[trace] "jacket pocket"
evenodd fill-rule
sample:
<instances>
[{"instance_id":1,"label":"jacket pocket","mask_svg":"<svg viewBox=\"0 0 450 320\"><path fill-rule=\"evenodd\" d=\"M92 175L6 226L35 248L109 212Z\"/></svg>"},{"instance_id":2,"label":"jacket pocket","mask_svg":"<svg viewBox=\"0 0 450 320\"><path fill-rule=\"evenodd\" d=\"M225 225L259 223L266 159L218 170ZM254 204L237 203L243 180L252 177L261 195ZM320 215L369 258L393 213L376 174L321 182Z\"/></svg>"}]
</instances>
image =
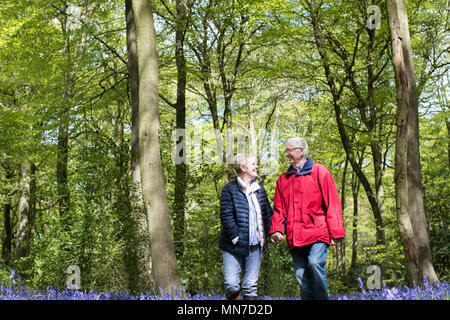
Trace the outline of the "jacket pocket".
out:
<instances>
[{"instance_id":1,"label":"jacket pocket","mask_svg":"<svg viewBox=\"0 0 450 320\"><path fill-rule=\"evenodd\" d=\"M322 228L326 227L325 217L323 214L319 214L312 212L308 212L307 215L311 225L312 225L316 228Z\"/></svg>"},{"instance_id":2,"label":"jacket pocket","mask_svg":"<svg viewBox=\"0 0 450 320\"><path fill-rule=\"evenodd\" d=\"M284 234L287 234L287 221L288 217L286 214L286 217L285 217L283 225L284 225Z\"/></svg>"},{"instance_id":3,"label":"jacket pocket","mask_svg":"<svg viewBox=\"0 0 450 320\"><path fill-rule=\"evenodd\" d=\"M311 220L314 225L315 223L313 216L309 213L307 213L307 214Z\"/></svg>"}]
</instances>

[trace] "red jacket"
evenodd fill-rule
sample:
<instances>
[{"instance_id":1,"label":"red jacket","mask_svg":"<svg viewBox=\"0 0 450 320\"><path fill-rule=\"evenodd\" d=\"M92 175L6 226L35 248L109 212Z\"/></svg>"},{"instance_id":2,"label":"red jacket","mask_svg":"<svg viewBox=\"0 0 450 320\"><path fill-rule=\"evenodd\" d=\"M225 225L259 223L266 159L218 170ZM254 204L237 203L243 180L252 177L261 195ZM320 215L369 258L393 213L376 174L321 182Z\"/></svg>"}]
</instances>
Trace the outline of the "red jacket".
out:
<instances>
[{"instance_id":1,"label":"red jacket","mask_svg":"<svg viewBox=\"0 0 450 320\"><path fill-rule=\"evenodd\" d=\"M341 202L332 176L326 167L318 163L313 163L312 159L308 158L300 173L291 166L288 171L280 176L276 183L276 189L274 199L274 208L271 227L269 234L280 232L286 235L288 249L307 245L319 241L330 244L330 237L334 239L344 238L345 232L343 225Z\"/></svg>"}]
</instances>

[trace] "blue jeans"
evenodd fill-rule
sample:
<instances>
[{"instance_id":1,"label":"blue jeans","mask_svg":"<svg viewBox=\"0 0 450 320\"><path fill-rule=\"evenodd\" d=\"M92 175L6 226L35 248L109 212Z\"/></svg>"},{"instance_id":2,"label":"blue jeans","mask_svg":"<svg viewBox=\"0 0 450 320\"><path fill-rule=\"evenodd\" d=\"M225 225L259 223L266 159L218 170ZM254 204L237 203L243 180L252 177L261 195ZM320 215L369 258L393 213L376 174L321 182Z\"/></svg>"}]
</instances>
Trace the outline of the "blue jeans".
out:
<instances>
[{"instance_id":1,"label":"blue jeans","mask_svg":"<svg viewBox=\"0 0 450 320\"><path fill-rule=\"evenodd\" d=\"M249 255L245 256L224 251L223 252L224 278L226 295L231 295L240 291L240 278L241 270L243 271L242 284L242 294L246 296L257 296L257 285L262 257L262 251L259 245L250 248Z\"/></svg>"},{"instance_id":2,"label":"blue jeans","mask_svg":"<svg viewBox=\"0 0 450 320\"><path fill-rule=\"evenodd\" d=\"M329 300L328 289L325 266L327 256L328 246L326 243L321 242L317 242L312 244L300 247L295 247L290 251L293 259L296 277L301 287L301 300Z\"/></svg>"}]
</instances>

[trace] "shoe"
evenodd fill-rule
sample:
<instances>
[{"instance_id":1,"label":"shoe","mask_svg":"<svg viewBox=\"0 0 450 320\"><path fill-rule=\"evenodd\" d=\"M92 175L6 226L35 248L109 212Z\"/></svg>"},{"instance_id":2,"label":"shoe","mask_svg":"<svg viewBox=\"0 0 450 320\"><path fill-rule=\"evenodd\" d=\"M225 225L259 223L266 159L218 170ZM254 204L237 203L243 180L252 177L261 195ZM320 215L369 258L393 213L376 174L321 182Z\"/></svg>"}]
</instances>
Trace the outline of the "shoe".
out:
<instances>
[{"instance_id":1,"label":"shoe","mask_svg":"<svg viewBox=\"0 0 450 320\"><path fill-rule=\"evenodd\" d=\"M226 295L226 299L229 300L241 300L241 296L239 291L237 292L231 293Z\"/></svg>"}]
</instances>

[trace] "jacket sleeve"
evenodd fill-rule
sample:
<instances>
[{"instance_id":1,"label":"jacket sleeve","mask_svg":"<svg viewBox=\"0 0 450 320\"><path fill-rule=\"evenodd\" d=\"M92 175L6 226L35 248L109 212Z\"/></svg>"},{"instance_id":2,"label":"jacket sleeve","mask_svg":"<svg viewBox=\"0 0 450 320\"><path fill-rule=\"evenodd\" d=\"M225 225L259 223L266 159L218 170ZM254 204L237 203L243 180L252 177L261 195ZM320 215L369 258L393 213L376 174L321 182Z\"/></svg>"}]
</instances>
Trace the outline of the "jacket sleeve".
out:
<instances>
[{"instance_id":1,"label":"jacket sleeve","mask_svg":"<svg viewBox=\"0 0 450 320\"><path fill-rule=\"evenodd\" d=\"M264 201L264 204L265 212L261 213L263 214L263 218L264 228L266 231L266 232L270 230L273 213L273 211L268 199L266 190L265 190L263 186L261 184L262 193L263 197L262 201Z\"/></svg>"},{"instance_id":2,"label":"jacket sleeve","mask_svg":"<svg viewBox=\"0 0 450 320\"><path fill-rule=\"evenodd\" d=\"M330 172L324 166L319 174L319 182L322 194L323 201L326 208L326 223L328 228L329 234L331 239L337 239L344 238L345 232L343 224L342 209L341 203L337 189L333 178Z\"/></svg>"},{"instance_id":3,"label":"jacket sleeve","mask_svg":"<svg viewBox=\"0 0 450 320\"><path fill-rule=\"evenodd\" d=\"M221 194L220 213L222 227L225 232L228 236L230 240L234 239L239 236L239 229L235 219L235 216L232 193L226 185L223 189Z\"/></svg>"},{"instance_id":4,"label":"jacket sleeve","mask_svg":"<svg viewBox=\"0 0 450 320\"><path fill-rule=\"evenodd\" d=\"M274 198L274 206L272 220L271 227L269 231L269 235L270 235L276 232L279 232L283 234L285 233L285 226L286 212L281 196L279 179L278 179L276 184L276 188Z\"/></svg>"}]
</instances>

